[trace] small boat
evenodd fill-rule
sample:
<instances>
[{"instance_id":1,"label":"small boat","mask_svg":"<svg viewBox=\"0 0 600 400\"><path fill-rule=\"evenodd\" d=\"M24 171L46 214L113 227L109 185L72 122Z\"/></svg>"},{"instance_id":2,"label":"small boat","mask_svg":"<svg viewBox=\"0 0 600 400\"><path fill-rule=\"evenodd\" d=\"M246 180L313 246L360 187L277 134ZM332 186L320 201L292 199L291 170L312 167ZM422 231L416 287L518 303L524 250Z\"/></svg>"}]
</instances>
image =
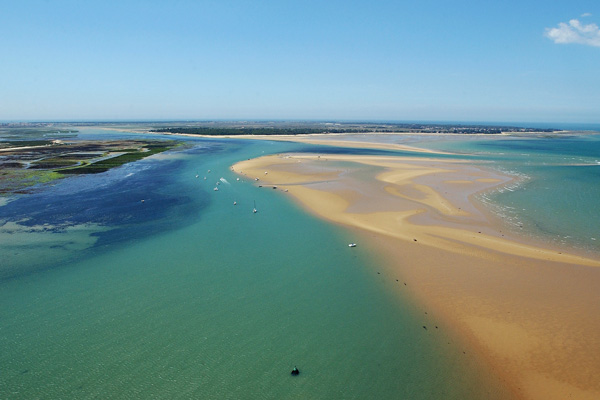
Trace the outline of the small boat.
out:
<instances>
[{"instance_id":1,"label":"small boat","mask_svg":"<svg viewBox=\"0 0 600 400\"><path fill-rule=\"evenodd\" d=\"M234 200L233 205L237 205L237 202L235 201Z\"/></svg>"},{"instance_id":2,"label":"small boat","mask_svg":"<svg viewBox=\"0 0 600 400\"><path fill-rule=\"evenodd\" d=\"M212 190L217 191L219 190L218 187L216 187Z\"/></svg>"},{"instance_id":3,"label":"small boat","mask_svg":"<svg viewBox=\"0 0 600 400\"><path fill-rule=\"evenodd\" d=\"M351 243L347 246L352 247L356 247L357 246L356 243Z\"/></svg>"},{"instance_id":4,"label":"small boat","mask_svg":"<svg viewBox=\"0 0 600 400\"><path fill-rule=\"evenodd\" d=\"M299 375L300 371L296 368L298 367L294 367L292 371L291 370L291 375L294 376L295 376Z\"/></svg>"},{"instance_id":5,"label":"small boat","mask_svg":"<svg viewBox=\"0 0 600 400\"><path fill-rule=\"evenodd\" d=\"M254 203L253 213L257 213L257 210L255 200Z\"/></svg>"}]
</instances>

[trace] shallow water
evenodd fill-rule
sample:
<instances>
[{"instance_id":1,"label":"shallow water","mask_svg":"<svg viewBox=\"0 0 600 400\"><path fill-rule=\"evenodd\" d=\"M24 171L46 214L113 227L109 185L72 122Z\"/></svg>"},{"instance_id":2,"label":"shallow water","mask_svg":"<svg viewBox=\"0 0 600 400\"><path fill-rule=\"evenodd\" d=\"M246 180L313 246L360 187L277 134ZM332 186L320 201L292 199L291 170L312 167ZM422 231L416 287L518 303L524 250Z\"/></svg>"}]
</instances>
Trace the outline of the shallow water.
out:
<instances>
[{"instance_id":1,"label":"shallow water","mask_svg":"<svg viewBox=\"0 0 600 400\"><path fill-rule=\"evenodd\" d=\"M376 258L360 246L349 249L350 234L307 215L286 198L284 193L259 187L234 175L229 168L235 161L266 154L307 147L287 143L189 140L196 147L128 165L98 176L69 178L33 195L17 198L0 208L2 255L0 270L5 272L0 285L0 398L143 398L264 399L301 398L462 399L503 398L506 394L495 381L486 381L476 363L440 329L402 294L403 286L391 276L377 274ZM289 375L294 365L302 372L297 378ZM255 203L259 213L251 213Z\"/></svg>"},{"instance_id":2,"label":"shallow water","mask_svg":"<svg viewBox=\"0 0 600 400\"><path fill-rule=\"evenodd\" d=\"M570 135L566 136L512 137L485 137L476 139L460 138L427 142L422 144L429 148L468 154L475 163L514 175L520 178L512 185L484 195L481 199L504 221L508 223L508 228L521 235L527 235L536 240L554 246L569 248L596 258L600 255L600 239L598 229L600 222L600 135Z\"/></svg>"}]
</instances>

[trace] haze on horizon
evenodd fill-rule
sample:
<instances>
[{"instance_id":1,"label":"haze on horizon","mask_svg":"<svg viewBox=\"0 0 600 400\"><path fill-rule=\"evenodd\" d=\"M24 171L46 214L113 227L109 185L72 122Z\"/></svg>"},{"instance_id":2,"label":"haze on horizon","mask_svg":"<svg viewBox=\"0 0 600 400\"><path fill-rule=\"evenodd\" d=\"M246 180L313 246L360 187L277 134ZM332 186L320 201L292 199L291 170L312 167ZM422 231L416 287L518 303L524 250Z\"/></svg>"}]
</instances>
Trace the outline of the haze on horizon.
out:
<instances>
[{"instance_id":1,"label":"haze on horizon","mask_svg":"<svg viewBox=\"0 0 600 400\"><path fill-rule=\"evenodd\" d=\"M500 3L428 0L418 2L383 0L350 2L337 0L327 1L155 1L127 0L121 1L25 0L2 3L0 83L0 121L35 120L319 119L360 120L507 121L600 123L600 29L600 4L596 1L549 2L508 0Z\"/></svg>"}]
</instances>

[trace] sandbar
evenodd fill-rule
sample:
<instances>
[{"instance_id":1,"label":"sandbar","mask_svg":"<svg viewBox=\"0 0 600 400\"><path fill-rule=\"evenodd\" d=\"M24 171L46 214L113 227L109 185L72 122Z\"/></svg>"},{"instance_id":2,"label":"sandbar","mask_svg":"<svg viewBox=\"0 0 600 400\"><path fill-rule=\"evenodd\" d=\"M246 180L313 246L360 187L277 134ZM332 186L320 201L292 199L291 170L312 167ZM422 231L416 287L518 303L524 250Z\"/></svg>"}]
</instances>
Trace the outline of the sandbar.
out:
<instances>
[{"instance_id":1,"label":"sandbar","mask_svg":"<svg viewBox=\"0 0 600 400\"><path fill-rule=\"evenodd\" d=\"M395 156L292 154L267 156L237 163L232 170L251 179L259 178L256 184L276 186L279 191L317 216L355 231L359 242L384 255L387 279L408 283L398 287L408 292L424 310L432 311L465 342L469 352L475 352L519 399L600 399L600 290L600 260L529 242L505 231L473 198L476 194L510 182L514 178L471 165L461 160Z\"/></svg>"}]
</instances>

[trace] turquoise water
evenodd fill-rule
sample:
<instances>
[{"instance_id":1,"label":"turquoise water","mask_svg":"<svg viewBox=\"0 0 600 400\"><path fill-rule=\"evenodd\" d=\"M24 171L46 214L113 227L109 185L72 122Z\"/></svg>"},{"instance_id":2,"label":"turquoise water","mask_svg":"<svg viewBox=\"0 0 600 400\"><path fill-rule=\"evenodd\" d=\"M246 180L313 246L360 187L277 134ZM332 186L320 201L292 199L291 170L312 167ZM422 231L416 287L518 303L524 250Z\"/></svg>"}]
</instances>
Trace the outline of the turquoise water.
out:
<instances>
[{"instance_id":1,"label":"turquoise water","mask_svg":"<svg viewBox=\"0 0 600 400\"><path fill-rule=\"evenodd\" d=\"M95 176L70 178L32 195L22 196L0 207L0 243L2 280L0 286L0 398L23 399L51 398L270 399L457 399L505 398L505 393L477 369L476 361L446 334L442 324L416 308L403 293L407 288L377 267L376 258L363 247L347 248L352 234L308 216L280 192L256 187L252 182L238 181L228 167L238 160L291 149L302 150L303 146L262 142L194 140L190 149L135 163ZM289 375L294 365L302 372L297 378ZM255 202L259 213L251 213Z\"/></svg>"},{"instance_id":2,"label":"turquoise water","mask_svg":"<svg viewBox=\"0 0 600 400\"><path fill-rule=\"evenodd\" d=\"M600 135L562 135L558 136L520 137L491 137L474 140L466 138L423 143L426 147L466 154L476 163L518 176L518 180L512 186L487 194L482 198L512 230L529 236L538 241L565 248L570 248L593 257L600 256L600 235L598 231L600 222Z\"/></svg>"}]
</instances>

